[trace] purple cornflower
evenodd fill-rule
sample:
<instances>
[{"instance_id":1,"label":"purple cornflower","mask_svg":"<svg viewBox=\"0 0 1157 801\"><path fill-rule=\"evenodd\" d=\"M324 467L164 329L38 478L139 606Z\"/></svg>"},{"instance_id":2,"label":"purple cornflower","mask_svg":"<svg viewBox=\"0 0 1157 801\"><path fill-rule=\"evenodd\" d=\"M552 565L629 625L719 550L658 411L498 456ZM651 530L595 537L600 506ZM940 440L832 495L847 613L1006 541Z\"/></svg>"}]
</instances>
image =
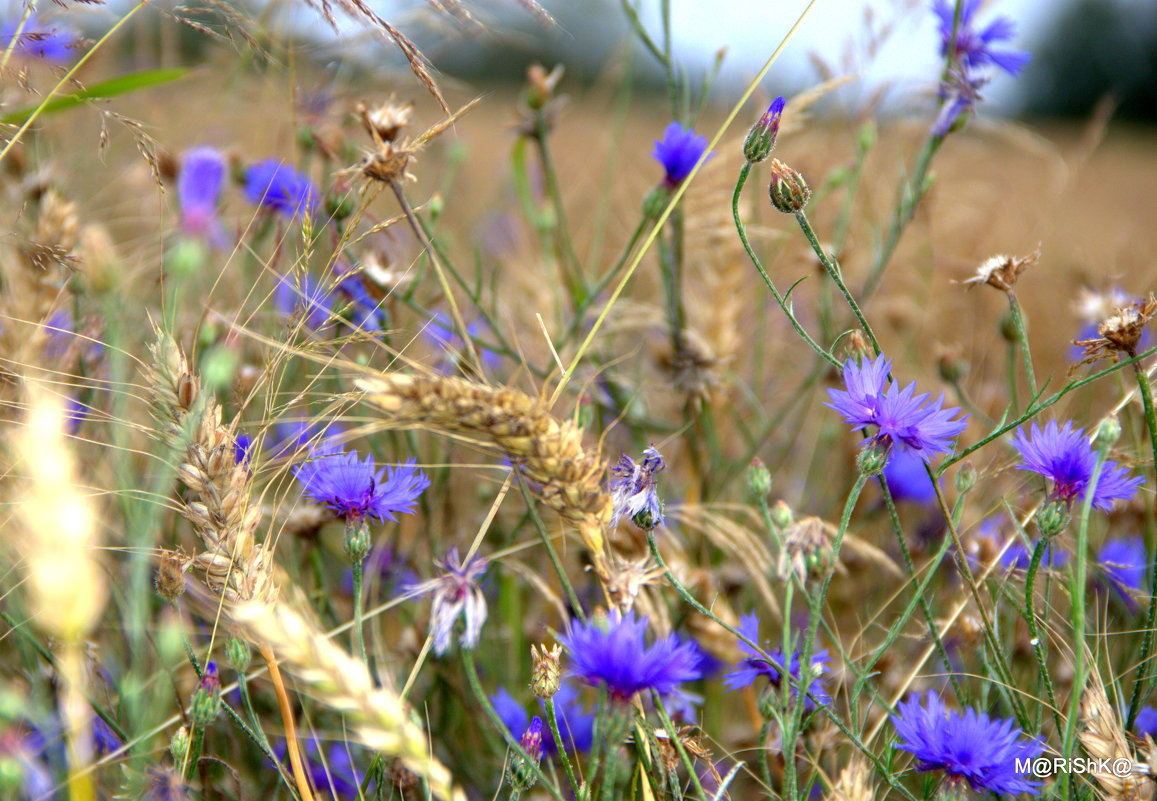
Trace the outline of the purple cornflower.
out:
<instances>
[{"instance_id":1,"label":"purple cornflower","mask_svg":"<svg viewBox=\"0 0 1157 801\"><path fill-rule=\"evenodd\" d=\"M943 409L944 395L927 407L928 394L915 395L915 382L901 390L898 382L894 380L885 388L892 362L881 355L873 361L859 363L852 357L843 366L843 377L847 391L828 389L831 403L825 404L842 415L855 432L874 424L879 431L868 441L911 453L928 463L932 455L948 451L952 445L951 441L966 428L968 415L952 420L962 410L955 408Z\"/></svg>"},{"instance_id":2,"label":"purple cornflower","mask_svg":"<svg viewBox=\"0 0 1157 801\"><path fill-rule=\"evenodd\" d=\"M483 557L476 555L464 564L460 561L457 547L451 547L444 562L434 562L443 571L443 575L407 589L415 595L430 593L432 597L429 632L433 640L434 655L441 657L449 649L455 622L460 615L463 619L464 629L458 640L460 647L472 650L477 644L488 613L486 601L478 583L488 566L488 561Z\"/></svg>"},{"instance_id":3,"label":"purple cornflower","mask_svg":"<svg viewBox=\"0 0 1157 801\"><path fill-rule=\"evenodd\" d=\"M520 745L530 758L537 760L541 759L543 753L544 735L543 723L542 718L538 716L534 716L530 724L523 733L520 739ZM549 731L545 736L550 737Z\"/></svg>"},{"instance_id":4,"label":"purple cornflower","mask_svg":"<svg viewBox=\"0 0 1157 801\"><path fill-rule=\"evenodd\" d=\"M177 193L181 214L181 226L186 234L204 237L217 243L224 237L217 219L217 207L226 174L226 163L221 153L214 148L205 146L184 153L177 179Z\"/></svg>"},{"instance_id":5,"label":"purple cornflower","mask_svg":"<svg viewBox=\"0 0 1157 801\"><path fill-rule=\"evenodd\" d=\"M364 775L359 771L354 758L361 755L362 750L343 741L333 741L325 745L314 736L301 739L310 778L315 787L331 793L341 801L356 801L361 797L360 785ZM284 760L286 752L286 744L283 740L273 747L278 757Z\"/></svg>"},{"instance_id":6,"label":"purple cornflower","mask_svg":"<svg viewBox=\"0 0 1157 801\"><path fill-rule=\"evenodd\" d=\"M656 140L652 155L663 167L665 171L664 184L670 188L674 188L687 178L706 150L708 141L705 137L697 135L692 128L685 129L679 122L673 122L665 129L662 140ZM703 162L716 155L712 151Z\"/></svg>"},{"instance_id":7,"label":"purple cornflower","mask_svg":"<svg viewBox=\"0 0 1157 801\"><path fill-rule=\"evenodd\" d=\"M586 683L594 685L605 685L611 698L624 704L639 691L654 690L663 695L670 695L684 682L701 678L700 657L694 646L672 634L648 648L645 644L646 617L637 619L632 611L623 616L615 610L602 625L594 621L572 625L570 633L559 639L570 655L572 673Z\"/></svg>"},{"instance_id":8,"label":"purple cornflower","mask_svg":"<svg viewBox=\"0 0 1157 801\"><path fill-rule=\"evenodd\" d=\"M267 159L251 166L246 170L244 193L250 203L266 207L290 217L303 212L312 214L317 206L320 194L305 173L299 173L290 166L273 159Z\"/></svg>"},{"instance_id":9,"label":"purple cornflower","mask_svg":"<svg viewBox=\"0 0 1157 801\"><path fill-rule=\"evenodd\" d=\"M651 530L663 524L662 503L656 490L656 474L665 469L665 463L660 453L652 446L644 450L642 462L637 464L624 453L618 462L610 471L613 477L608 487L613 503L613 516L610 524L612 531L624 515L642 529Z\"/></svg>"},{"instance_id":10,"label":"purple cornflower","mask_svg":"<svg viewBox=\"0 0 1157 801\"><path fill-rule=\"evenodd\" d=\"M748 655L722 680L729 690L734 690L749 687L761 676L766 676L773 686L780 687L784 657L783 649L779 648L769 651L770 661L740 639L738 644L741 651ZM812 655L810 675L814 675L808 685L804 708L809 711L816 708L816 703L823 706L830 704L832 700L823 687L820 675L829 659L827 649L821 649ZM739 628L740 632L753 642L760 642L759 635L760 620L754 612L742 617ZM788 672L797 683L800 678L800 652L794 652L788 664ZM792 696L797 695L797 688L792 686Z\"/></svg>"},{"instance_id":11,"label":"purple cornflower","mask_svg":"<svg viewBox=\"0 0 1157 801\"><path fill-rule=\"evenodd\" d=\"M235 464L241 464L251 459L253 442L252 437L247 434L237 434L234 445Z\"/></svg>"},{"instance_id":12,"label":"purple cornflower","mask_svg":"<svg viewBox=\"0 0 1157 801\"><path fill-rule=\"evenodd\" d=\"M1032 780L1031 774L1019 774L1015 767L1018 761L1024 763L1040 755L1044 746L1043 741L1022 739L1023 731L1015 726L1012 719L992 719L986 714L969 708L963 715L955 710L949 711L937 693L929 690L922 707L918 698L897 704L897 713L891 719L900 740L897 748L915 755L919 771L942 770L952 781L965 782L976 792L992 792L1000 795L1039 794L1040 783Z\"/></svg>"},{"instance_id":13,"label":"purple cornflower","mask_svg":"<svg viewBox=\"0 0 1157 801\"><path fill-rule=\"evenodd\" d=\"M896 502L907 501L922 505L933 505L936 501L936 490L928 474L924 460L914 453L900 450L896 452L888 461L883 472L890 493Z\"/></svg>"},{"instance_id":14,"label":"purple cornflower","mask_svg":"<svg viewBox=\"0 0 1157 801\"><path fill-rule=\"evenodd\" d=\"M13 51L18 56L25 58L33 58L56 63L69 59L78 40L78 36L67 28L52 26L42 26L35 16L30 16L20 32ZM16 34L19 27L19 19L4 23L0 28L0 51L7 50Z\"/></svg>"},{"instance_id":15,"label":"purple cornflower","mask_svg":"<svg viewBox=\"0 0 1157 801\"><path fill-rule=\"evenodd\" d=\"M938 18L941 41L941 54L949 59L947 78L938 91L943 102L932 129L933 136L944 137L964 112L973 110L980 99L979 90L990 78L977 72L991 65L1011 75L1018 74L1030 58L1028 53L1016 50L994 49L993 44L1011 39L1014 34L1014 25L1007 17L997 17L983 30L976 30L973 25L973 19L981 4L981 0L962 0L959 22L953 36L955 4L944 0L934 0L932 8Z\"/></svg>"},{"instance_id":16,"label":"purple cornflower","mask_svg":"<svg viewBox=\"0 0 1157 801\"><path fill-rule=\"evenodd\" d=\"M1136 734L1140 737L1147 735L1153 737L1157 737L1157 708L1151 706L1147 706L1139 710L1136 717L1134 729Z\"/></svg>"},{"instance_id":17,"label":"purple cornflower","mask_svg":"<svg viewBox=\"0 0 1157 801\"><path fill-rule=\"evenodd\" d=\"M299 279L288 276L279 276L274 298L274 305L279 312L287 316L300 315L308 328L318 331L324 328L332 320L331 294L326 287L316 280L308 273L303 273Z\"/></svg>"},{"instance_id":18,"label":"purple cornflower","mask_svg":"<svg viewBox=\"0 0 1157 801\"><path fill-rule=\"evenodd\" d=\"M1074 431L1072 421L1067 422L1061 429L1053 419L1042 432L1037 422L1032 423L1030 436L1026 437L1023 427L1018 428L1012 443L1024 461L1017 469L1035 472L1054 482L1052 497L1069 505L1078 497L1083 501L1086 495L1096 461L1096 455L1081 428ZM1117 466L1116 462L1108 460L1103 464L1092 499L1092 505L1101 511L1108 511L1116 500L1130 498L1144 481L1143 477L1134 476L1126 469Z\"/></svg>"},{"instance_id":19,"label":"purple cornflower","mask_svg":"<svg viewBox=\"0 0 1157 801\"><path fill-rule=\"evenodd\" d=\"M1028 570L1031 565L1031 561L1036 548L1037 542L1033 542L1030 547L1017 538L1005 551L1001 559L1001 564L1010 569ZM1060 569L1065 567L1069 560L1069 553L1060 547L1054 540L1046 544L1038 569Z\"/></svg>"},{"instance_id":20,"label":"purple cornflower","mask_svg":"<svg viewBox=\"0 0 1157 801\"><path fill-rule=\"evenodd\" d=\"M1096 564L1102 573L1099 583L1118 594L1127 607L1134 612L1138 607L1136 598L1146 590L1143 586L1147 571L1148 553L1141 537L1134 535L1128 537L1111 539L1104 544L1096 555Z\"/></svg>"},{"instance_id":21,"label":"purple cornflower","mask_svg":"<svg viewBox=\"0 0 1157 801\"><path fill-rule=\"evenodd\" d=\"M368 292L360 274L350 274L350 269L339 262L335 264L333 270L338 279L337 290L349 304L347 308L353 327L363 331L376 333L382 331L386 324L384 310L380 302Z\"/></svg>"},{"instance_id":22,"label":"purple cornflower","mask_svg":"<svg viewBox=\"0 0 1157 801\"><path fill-rule=\"evenodd\" d=\"M588 752L593 742L593 730L595 715L586 711L581 703L578 690L569 682L563 681L553 699L559 731L566 747L580 753ZM490 699L502 721L515 738L520 738L529 725L529 713L502 687ZM549 727L543 734L543 748L546 755L554 755L558 749ZM539 704L545 715L545 703L540 700Z\"/></svg>"},{"instance_id":23,"label":"purple cornflower","mask_svg":"<svg viewBox=\"0 0 1157 801\"><path fill-rule=\"evenodd\" d=\"M332 448L323 448L314 452L313 457L294 468L294 473L303 488L303 494L312 501L326 506L348 523L375 517L380 523L387 519L397 522L396 513L414 514L416 498L431 484L426 474L415 468L413 460L395 466L378 469L371 454L360 462L356 451L345 452Z\"/></svg>"},{"instance_id":24,"label":"purple cornflower","mask_svg":"<svg viewBox=\"0 0 1157 801\"><path fill-rule=\"evenodd\" d=\"M437 311L422 330L422 335L431 346L443 353L438 369L445 375L453 374L461 360L461 355L464 349L464 342L450 316L443 311ZM483 364L484 369L492 371L501 367L501 356L480 343L480 338L488 334L490 329L484 319L477 318L466 324L466 330Z\"/></svg>"}]
</instances>

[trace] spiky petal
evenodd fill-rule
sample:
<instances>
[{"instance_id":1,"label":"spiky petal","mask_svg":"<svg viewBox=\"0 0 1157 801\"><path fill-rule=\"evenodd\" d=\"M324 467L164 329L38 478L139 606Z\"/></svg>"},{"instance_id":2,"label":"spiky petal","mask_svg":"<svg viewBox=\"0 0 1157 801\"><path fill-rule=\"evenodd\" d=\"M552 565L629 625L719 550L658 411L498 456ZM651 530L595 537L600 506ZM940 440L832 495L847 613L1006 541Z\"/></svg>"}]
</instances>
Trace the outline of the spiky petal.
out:
<instances>
[{"instance_id":1,"label":"spiky petal","mask_svg":"<svg viewBox=\"0 0 1157 801\"><path fill-rule=\"evenodd\" d=\"M1034 422L1027 437L1022 427L1018 429L1012 443L1024 462L1017 468L1040 474L1054 483L1053 497L1066 503L1071 503L1076 499L1085 500L1097 457L1082 428L1073 430L1072 420L1060 428L1054 419L1043 430ZM1116 500L1130 498L1144 481L1144 477L1134 476L1126 469L1118 466L1115 461L1107 460L1103 465L1092 498L1092 505L1101 511L1108 511Z\"/></svg>"}]
</instances>

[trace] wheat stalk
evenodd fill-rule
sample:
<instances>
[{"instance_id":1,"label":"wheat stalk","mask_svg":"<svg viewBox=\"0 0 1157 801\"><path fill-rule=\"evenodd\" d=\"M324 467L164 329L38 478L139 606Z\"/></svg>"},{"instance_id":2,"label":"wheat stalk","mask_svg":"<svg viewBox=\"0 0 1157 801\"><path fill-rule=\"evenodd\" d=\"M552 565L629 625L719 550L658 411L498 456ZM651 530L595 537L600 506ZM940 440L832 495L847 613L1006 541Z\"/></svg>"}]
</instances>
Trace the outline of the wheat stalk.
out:
<instances>
[{"instance_id":1,"label":"wheat stalk","mask_svg":"<svg viewBox=\"0 0 1157 801\"><path fill-rule=\"evenodd\" d=\"M1090 678L1090 684L1082 696L1079 739L1088 754L1098 760L1107 760L1109 764L1121 759L1127 760L1130 765L1136 761L1128 745L1126 737L1107 695L1100 677L1094 672ZM1145 782L1143 777L1138 775L1117 776L1113 770L1095 772L1094 776L1101 789L1100 795L1108 801L1140 801L1147 796L1143 791Z\"/></svg>"}]
</instances>

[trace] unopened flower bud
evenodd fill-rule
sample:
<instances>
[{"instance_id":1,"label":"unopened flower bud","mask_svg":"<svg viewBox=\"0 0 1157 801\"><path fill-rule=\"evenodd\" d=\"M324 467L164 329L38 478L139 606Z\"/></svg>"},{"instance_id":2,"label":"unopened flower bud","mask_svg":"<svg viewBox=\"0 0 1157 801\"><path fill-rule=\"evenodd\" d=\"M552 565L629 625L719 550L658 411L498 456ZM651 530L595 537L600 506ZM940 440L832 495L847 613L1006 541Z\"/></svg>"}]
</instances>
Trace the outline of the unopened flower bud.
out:
<instances>
[{"instance_id":1,"label":"unopened flower bud","mask_svg":"<svg viewBox=\"0 0 1157 801\"><path fill-rule=\"evenodd\" d=\"M957 492L963 495L968 492L975 486L977 479L977 472L973 464L969 461L965 461L958 470L955 477L955 485Z\"/></svg>"},{"instance_id":2,"label":"unopened flower bud","mask_svg":"<svg viewBox=\"0 0 1157 801\"><path fill-rule=\"evenodd\" d=\"M891 445L874 440L861 449L857 457L857 467L864 476L871 477L879 475L883 470L891 453Z\"/></svg>"},{"instance_id":3,"label":"unopened flower bud","mask_svg":"<svg viewBox=\"0 0 1157 801\"><path fill-rule=\"evenodd\" d=\"M1064 530L1069 521L1068 505L1059 499L1055 499L1045 504L1037 514L1036 521L1042 537L1046 539L1051 539Z\"/></svg>"},{"instance_id":4,"label":"unopened flower bud","mask_svg":"<svg viewBox=\"0 0 1157 801\"><path fill-rule=\"evenodd\" d=\"M367 527L362 520L350 520L347 524L343 544L345 552L352 562L359 563L365 560L371 548L371 541Z\"/></svg>"},{"instance_id":5,"label":"unopened flower bud","mask_svg":"<svg viewBox=\"0 0 1157 801\"><path fill-rule=\"evenodd\" d=\"M543 645L541 652L532 644L531 648L532 658L532 669L530 687L536 696L543 699L550 699L558 692L561 676L560 661L561 647L557 645L550 649Z\"/></svg>"},{"instance_id":6,"label":"unopened flower bud","mask_svg":"<svg viewBox=\"0 0 1157 801\"><path fill-rule=\"evenodd\" d=\"M743 153L748 163L758 163L764 161L770 154L774 147L785 102L784 98L780 95L771 105L756 124L751 128L744 142Z\"/></svg>"},{"instance_id":7,"label":"unopened flower bud","mask_svg":"<svg viewBox=\"0 0 1157 801\"><path fill-rule=\"evenodd\" d=\"M781 530L786 529L794 523L794 515L792 510L784 500L780 499L771 507L770 514L772 523Z\"/></svg>"},{"instance_id":8,"label":"unopened flower bud","mask_svg":"<svg viewBox=\"0 0 1157 801\"><path fill-rule=\"evenodd\" d=\"M220 710L220 683L216 662L211 661L206 664L206 668L199 687L195 692L191 706L191 718L195 726L205 727L211 724L216 718Z\"/></svg>"},{"instance_id":9,"label":"unopened flower bud","mask_svg":"<svg viewBox=\"0 0 1157 801\"><path fill-rule=\"evenodd\" d=\"M251 658L251 652L248 644L236 636L232 636L227 642L226 647L226 653L229 665L239 672L243 672L248 668Z\"/></svg>"},{"instance_id":10,"label":"unopened flower bud","mask_svg":"<svg viewBox=\"0 0 1157 801\"><path fill-rule=\"evenodd\" d=\"M944 347L940 353L937 361L938 371L941 378L948 383L953 384L959 383L967 376L969 369L969 363L962 356L958 346Z\"/></svg>"},{"instance_id":11,"label":"unopened flower bud","mask_svg":"<svg viewBox=\"0 0 1157 801\"><path fill-rule=\"evenodd\" d=\"M181 237L169 252L165 260L166 267L175 278L182 280L187 279L202 272L206 265L209 251L205 242L199 238Z\"/></svg>"},{"instance_id":12,"label":"unopened flower bud","mask_svg":"<svg viewBox=\"0 0 1157 801\"><path fill-rule=\"evenodd\" d=\"M182 764L187 756L190 740L189 732L187 727L183 725L172 735L169 747L170 753L175 763Z\"/></svg>"},{"instance_id":13,"label":"unopened flower bud","mask_svg":"<svg viewBox=\"0 0 1157 801\"><path fill-rule=\"evenodd\" d=\"M772 478L770 472L761 460L757 457L752 459L747 472L747 482L748 490L754 498L765 498L770 491L772 484Z\"/></svg>"},{"instance_id":14,"label":"unopened flower bud","mask_svg":"<svg viewBox=\"0 0 1157 801\"><path fill-rule=\"evenodd\" d=\"M1099 451L1107 452L1120 438L1122 431L1121 425L1116 415L1110 415L1101 421L1096 430L1093 441L1094 447Z\"/></svg>"},{"instance_id":15,"label":"unopened flower bud","mask_svg":"<svg viewBox=\"0 0 1157 801\"><path fill-rule=\"evenodd\" d=\"M541 758L543 749L542 743L543 723L541 717L535 716L521 738L520 745L533 763L533 766L519 754L512 757L508 778L511 786L521 791L529 790L537 782L537 767Z\"/></svg>"},{"instance_id":16,"label":"unopened flower bud","mask_svg":"<svg viewBox=\"0 0 1157 801\"><path fill-rule=\"evenodd\" d=\"M811 192L804 178L796 171L777 159L773 159L771 163L771 175L769 187L769 195L772 204L778 211L789 214L794 214L804 209L811 196Z\"/></svg>"},{"instance_id":17,"label":"unopened flower bud","mask_svg":"<svg viewBox=\"0 0 1157 801\"><path fill-rule=\"evenodd\" d=\"M658 218L670 199L670 194L668 190L663 187L655 187L646 196L643 203L643 213L646 218L653 219Z\"/></svg>"},{"instance_id":18,"label":"unopened flower bud","mask_svg":"<svg viewBox=\"0 0 1157 801\"><path fill-rule=\"evenodd\" d=\"M557 65L548 73L542 65L535 63L530 66L527 71L527 84L524 96L527 107L533 110L539 110L545 107L552 97L555 89L563 75L564 69L562 64Z\"/></svg>"},{"instance_id":19,"label":"unopened flower bud","mask_svg":"<svg viewBox=\"0 0 1157 801\"><path fill-rule=\"evenodd\" d=\"M1015 319L1011 311L1006 310L1000 320L1000 333L1002 338L1009 343L1019 343L1019 335ZM1022 323L1027 327L1027 320L1022 319Z\"/></svg>"}]
</instances>

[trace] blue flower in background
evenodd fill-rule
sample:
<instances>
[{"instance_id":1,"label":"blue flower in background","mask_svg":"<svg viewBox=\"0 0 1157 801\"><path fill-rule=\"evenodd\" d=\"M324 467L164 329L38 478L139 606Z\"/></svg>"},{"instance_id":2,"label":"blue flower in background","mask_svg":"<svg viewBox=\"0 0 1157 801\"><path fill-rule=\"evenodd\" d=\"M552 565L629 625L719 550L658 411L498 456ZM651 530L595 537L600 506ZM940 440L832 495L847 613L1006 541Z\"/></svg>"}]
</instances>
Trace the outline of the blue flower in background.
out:
<instances>
[{"instance_id":1,"label":"blue flower in background","mask_svg":"<svg viewBox=\"0 0 1157 801\"><path fill-rule=\"evenodd\" d=\"M892 362L881 355L873 361L865 360L862 364L851 358L844 364L843 373L846 391L828 389L830 403L825 404L842 415L854 432L875 425L878 430L872 440L901 451L906 451L926 462L935 454L947 451L952 447L952 440L966 428L968 415L954 420L961 410L957 408L942 409L944 396L925 407L929 394L915 395L915 382L901 390L898 381L886 382Z\"/></svg>"},{"instance_id":2,"label":"blue flower in background","mask_svg":"<svg viewBox=\"0 0 1157 801\"><path fill-rule=\"evenodd\" d=\"M1147 550L1141 537L1136 535L1109 539L1099 550L1096 555L1096 565L1101 573L1098 583L1115 592L1132 612L1138 608L1138 597L1146 593L1145 582L1149 559Z\"/></svg>"},{"instance_id":3,"label":"blue flower in background","mask_svg":"<svg viewBox=\"0 0 1157 801\"><path fill-rule=\"evenodd\" d=\"M335 448L343 433L341 426L336 423L322 423L301 419L292 421L280 421L273 427L276 438L272 446L274 458L291 457L303 450L324 450L328 448Z\"/></svg>"},{"instance_id":4,"label":"blue flower in background","mask_svg":"<svg viewBox=\"0 0 1157 801\"><path fill-rule=\"evenodd\" d=\"M928 474L924 460L911 451L896 451L888 461L883 472L890 493L896 502L906 501L922 505L933 505L936 501L936 490Z\"/></svg>"},{"instance_id":5,"label":"blue flower in background","mask_svg":"<svg viewBox=\"0 0 1157 801\"><path fill-rule=\"evenodd\" d=\"M1150 706L1146 706L1139 710L1135 720L1135 731L1138 736L1142 737L1146 735L1157 738L1157 708Z\"/></svg>"},{"instance_id":6,"label":"blue flower in background","mask_svg":"<svg viewBox=\"0 0 1157 801\"><path fill-rule=\"evenodd\" d=\"M360 330L375 333L382 331L386 326L385 312L380 302L369 293L360 274L353 273L340 262L335 264L333 270L338 279L337 290L349 304L347 308L353 327Z\"/></svg>"},{"instance_id":7,"label":"blue flower in background","mask_svg":"<svg viewBox=\"0 0 1157 801\"><path fill-rule=\"evenodd\" d=\"M942 770L950 779L967 783L976 792L991 792L998 795L1039 794L1040 783L1031 779L1033 775L1016 773L1017 760L1023 764L1041 754L1044 745L1041 740L1025 740L1012 719L990 719L988 715L969 708L963 715L955 710L949 711L937 693L929 690L922 707L918 698L897 704L897 714L890 718L901 741L895 747L914 754L918 771Z\"/></svg>"},{"instance_id":8,"label":"blue flower in background","mask_svg":"<svg viewBox=\"0 0 1157 801\"><path fill-rule=\"evenodd\" d=\"M448 375L455 371L462 358L465 343L449 315L439 309L430 319L422 331L423 338L434 348L443 352L443 356L439 365L440 372ZM477 318L466 323L466 331L483 363L484 370L492 371L497 370L502 364L500 355L481 344L479 340L489 335L490 329L484 318Z\"/></svg>"},{"instance_id":9,"label":"blue flower in background","mask_svg":"<svg viewBox=\"0 0 1157 801\"><path fill-rule=\"evenodd\" d=\"M330 291L308 273L303 273L296 276L279 276L274 296L274 305L281 314L291 317L297 315L302 318L306 326L315 331L320 331L329 324L333 316Z\"/></svg>"},{"instance_id":10,"label":"blue flower in background","mask_svg":"<svg viewBox=\"0 0 1157 801\"><path fill-rule=\"evenodd\" d=\"M748 655L723 680L729 691L749 687L761 676L768 678L771 685L779 688L785 661L782 647L767 652L767 659L741 639L738 644L741 651ZM830 658L826 649L821 649L812 654L810 675L814 675L807 688L808 696L804 702L804 709L811 710L816 708L816 702L824 706L830 704L832 699L824 689L820 675ZM760 621L755 612L742 616L739 631L753 642L760 643L759 633ZM798 682L800 678L800 652L795 652L787 662L789 674ZM794 685L791 691L794 697L798 691Z\"/></svg>"},{"instance_id":11,"label":"blue flower in background","mask_svg":"<svg viewBox=\"0 0 1157 801\"><path fill-rule=\"evenodd\" d=\"M294 473L303 488L303 493L309 500L326 506L347 522L371 519L396 521L395 513L413 514L416 510L415 501L430 484L427 475L416 468L412 460L394 467L377 468L372 455L367 455L364 461L359 461L357 452L342 452L331 449L323 449L315 452L312 458L294 468Z\"/></svg>"},{"instance_id":12,"label":"blue flower in background","mask_svg":"<svg viewBox=\"0 0 1157 801\"><path fill-rule=\"evenodd\" d=\"M357 763L363 750L344 741L334 741L324 744L314 737L302 738L302 751L308 764L308 773L313 785L328 796L332 793L335 799L342 801L357 801L361 798L360 785L365 776ZM286 755L286 743L282 741L274 745L274 751L283 762Z\"/></svg>"},{"instance_id":13,"label":"blue flower in background","mask_svg":"<svg viewBox=\"0 0 1157 801\"><path fill-rule=\"evenodd\" d=\"M181 225L186 234L206 237L218 245L224 237L217 219L217 209L226 173L226 163L221 153L212 147L200 147L184 153L177 179L177 195L181 213Z\"/></svg>"},{"instance_id":14,"label":"blue flower in background","mask_svg":"<svg viewBox=\"0 0 1157 801\"><path fill-rule=\"evenodd\" d=\"M672 189L685 180L703 155L709 141L705 137L697 135L692 128L685 129L679 122L672 122L665 130L662 140L656 140L652 155L663 167L665 171L664 183ZM713 152L706 157L709 159L714 156Z\"/></svg>"},{"instance_id":15,"label":"blue flower in background","mask_svg":"<svg viewBox=\"0 0 1157 801\"><path fill-rule=\"evenodd\" d=\"M569 634L558 639L570 655L572 673L588 684L605 685L612 699L625 703L639 691L654 690L663 695L670 695L684 682L693 681L701 677L700 658L696 647L672 634L649 647L645 646L646 617L637 619L632 611L624 615L615 612L601 625L596 621L574 624Z\"/></svg>"},{"instance_id":16,"label":"blue flower in background","mask_svg":"<svg viewBox=\"0 0 1157 801\"><path fill-rule=\"evenodd\" d=\"M55 63L66 61L71 57L79 38L75 33L63 26L47 25L41 24L35 16L29 16L17 39L13 52L20 57L38 59ZM18 19L4 23L0 28L0 51L7 50L16 36L20 23Z\"/></svg>"},{"instance_id":17,"label":"blue flower in background","mask_svg":"<svg viewBox=\"0 0 1157 801\"><path fill-rule=\"evenodd\" d=\"M1032 423L1030 436L1026 436L1023 427L1018 429L1011 444L1020 453L1023 463L1017 468L1040 474L1054 482L1053 497L1070 504L1078 498L1083 501L1092 477L1096 456L1082 429L1074 429L1071 420L1061 429L1054 420L1048 423L1043 431L1036 422ZM1116 462L1107 459L1103 465L1092 499L1093 507L1107 512L1116 500L1130 498L1144 481L1144 477L1134 476L1126 469L1117 466Z\"/></svg>"},{"instance_id":18,"label":"blue flower in background","mask_svg":"<svg viewBox=\"0 0 1157 801\"><path fill-rule=\"evenodd\" d=\"M298 172L288 165L273 159L268 159L250 166L246 171L244 193L250 203L271 209L276 212L292 217L300 213L314 213L321 195L306 174Z\"/></svg>"},{"instance_id":19,"label":"blue flower in background","mask_svg":"<svg viewBox=\"0 0 1157 801\"><path fill-rule=\"evenodd\" d=\"M578 689L568 682L563 681L553 699L559 730L567 749L580 753L588 752L593 742L594 713L586 711L580 700ZM490 699L497 713L513 736L517 739L522 737L529 725L531 715L503 687ZM553 755L558 750L548 724L543 734L544 754ZM545 705L540 699L540 706L545 716Z\"/></svg>"}]
</instances>

